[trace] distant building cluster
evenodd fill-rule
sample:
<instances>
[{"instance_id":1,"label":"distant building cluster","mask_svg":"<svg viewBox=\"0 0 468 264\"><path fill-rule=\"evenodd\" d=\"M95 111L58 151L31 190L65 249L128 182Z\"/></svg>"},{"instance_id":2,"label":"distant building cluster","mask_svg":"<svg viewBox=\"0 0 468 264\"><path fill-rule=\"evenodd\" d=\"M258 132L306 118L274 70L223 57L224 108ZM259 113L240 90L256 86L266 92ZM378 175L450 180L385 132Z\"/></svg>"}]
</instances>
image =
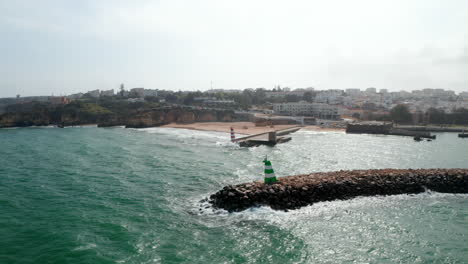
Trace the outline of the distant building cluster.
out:
<instances>
[{"instance_id":1,"label":"distant building cluster","mask_svg":"<svg viewBox=\"0 0 468 264\"><path fill-rule=\"evenodd\" d=\"M211 89L204 92L195 92L183 91L175 92L137 87L126 90L123 83L117 91L113 89L103 90L96 89L83 93L78 93L65 96L46 96L26 97L6 98L0 101L0 112L4 110L7 105L13 103L25 103L33 101L46 102L53 104L67 104L74 100L113 97L130 102L143 102L147 100L175 105L192 105L196 107L203 107L237 109L245 110L246 107L270 114L293 116L303 116L321 119L338 119L342 117L386 116L396 105L406 105L411 114L425 113L429 109L434 108L451 114L455 109L463 108L468 109L468 92L455 93L454 91L437 88L428 88L419 90L390 92L386 89L379 89L372 87L364 89L357 88L317 90L312 87L292 89L288 87L275 86L272 90L261 88L248 88L243 90L229 89ZM148 99L153 97L158 99Z\"/></svg>"},{"instance_id":2,"label":"distant building cluster","mask_svg":"<svg viewBox=\"0 0 468 264\"><path fill-rule=\"evenodd\" d=\"M305 92L309 91L310 92L314 91L314 87L313 89L312 87L303 89L304 88L299 88L292 91L291 92L291 88L287 87L283 88L282 89L278 87L279 88L273 89L272 91L268 91L264 94L268 98L274 98L290 96L294 96L303 97Z\"/></svg>"},{"instance_id":3,"label":"distant building cluster","mask_svg":"<svg viewBox=\"0 0 468 264\"><path fill-rule=\"evenodd\" d=\"M376 88L368 88L363 91L357 88L350 88L343 90L329 90L315 91L315 96L312 103L322 103L332 105L341 106L347 109L389 110L398 104L404 104L408 106L411 111L426 111L430 108L436 108L449 113L456 108L468 108L468 92L462 92L457 95L454 91L439 89L433 89L429 88L420 90L409 91L389 92L385 89L381 89L378 93ZM299 95L296 91L286 92L288 91L281 91L282 96L293 95ZM295 105L305 105L305 101L298 104L291 104L291 108ZM286 106L279 104L276 108L281 109ZM278 95L278 92L268 92L273 94L273 97Z\"/></svg>"},{"instance_id":4,"label":"distant building cluster","mask_svg":"<svg viewBox=\"0 0 468 264\"><path fill-rule=\"evenodd\" d=\"M234 105L236 101L232 100L222 99L218 99L215 97L195 97L194 100L197 104L198 103L209 106L229 105Z\"/></svg>"},{"instance_id":5,"label":"distant building cluster","mask_svg":"<svg viewBox=\"0 0 468 264\"><path fill-rule=\"evenodd\" d=\"M129 95L135 95L140 98L149 97L156 97L158 96L158 92L157 90L141 88L132 88L129 93Z\"/></svg>"},{"instance_id":6,"label":"distant building cluster","mask_svg":"<svg viewBox=\"0 0 468 264\"><path fill-rule=\"evenodd\" d=\"M133 88L128 91L123 89L119 92L115 94L114 89L106 90L99 90L99 89L86 92L87 93L78 93L67 96L70 99L78 99L82 98L86 96L93 98L108 97L117 96L121 96L125 97L132 96L140 98L151 97L157 97L158 95L158 90L154 89L137 88Z\"/></svg>"},{"instance_id":7,"label":"distant building cluster","mask_svg":"<svg viewBox=\"0 0 468 264\"><path fill-rule=\"evenodd\" d=\"M313 116L319 118L325 117L333 119L339 116L353 116L351 115L365 116L367 111L379 115L388 114L388 111L399 104L405 104L412 113L425 112L432 107L441 110L447 113L451 113L455 109L460 108L464 108L468 109L468 92L461 92L457 95L454 91L437 88L428 88L420 90L390 92L386 89L379 89L372 87L363 90L356 88L321 90L316 90L312 87L308 88L291 89L287 87L281 88L278 86L271 90L265 90L265 97L268 99L283 98L300 98L300 100L293 102L273 103L273 114L296 116ZM313 95L308 102L304 101L306 92L312 93ZM218 88L217 92L227 92ZM248 89L247 90L254 91L254 89Z\"/></svg>"}]
</instances>

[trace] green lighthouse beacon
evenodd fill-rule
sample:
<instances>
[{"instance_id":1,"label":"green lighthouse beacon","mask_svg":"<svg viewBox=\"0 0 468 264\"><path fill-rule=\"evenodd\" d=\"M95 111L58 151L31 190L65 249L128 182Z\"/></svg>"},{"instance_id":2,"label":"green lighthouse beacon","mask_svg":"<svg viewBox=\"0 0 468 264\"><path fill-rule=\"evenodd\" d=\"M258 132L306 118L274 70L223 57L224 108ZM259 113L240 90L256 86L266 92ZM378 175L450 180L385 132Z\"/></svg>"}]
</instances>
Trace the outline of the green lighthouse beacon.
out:
<instances>
[{"instance_id":1,"label":"green lighthouse beacon","mask_svg":"<svg viewBox=\"0 0 468 264\"><path fill-rule=\"evenodd\" d=\"M263 161L265 165L264 174L265 174L264 178L264 182L267 184L271 184L277 182L274 171L271 164L271 161L268 160L266 156L265 159Z\"/></svg>"}]
</instances>

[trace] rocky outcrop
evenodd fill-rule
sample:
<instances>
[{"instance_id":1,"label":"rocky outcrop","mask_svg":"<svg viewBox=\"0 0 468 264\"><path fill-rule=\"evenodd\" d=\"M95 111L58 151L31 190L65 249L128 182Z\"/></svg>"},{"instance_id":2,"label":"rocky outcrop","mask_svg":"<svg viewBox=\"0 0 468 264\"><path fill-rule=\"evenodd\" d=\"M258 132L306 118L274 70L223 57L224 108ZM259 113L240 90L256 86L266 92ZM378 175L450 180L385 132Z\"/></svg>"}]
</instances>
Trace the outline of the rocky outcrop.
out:
<instances>
[{"instance_id":1,"label":"rocky outcrop","mask_svg":"<svg viewBox=\"0 0 468 264\"><path fill-rule=\"evenodd\" d=\"M235 120L235 113L231 110L209 109L199 109L187 107L169 107L139 110L122 113L113 113L109 111L101 113L92 113L81 111L74 111L72 110L66 111L43 107L44 108L28 109L23 111L11 112L0 115L0 128L5 127L20 127L29 126L62 125L67 126L87 124L98 124L99 127L124 126L131 128L136 128L155 127L171 123L217 122L229 122Z\"/></svg>"},{"instance_id":2,"label":"rocky outcrop","mask_svg":"<svg viewBox=\"0 0 468 264\"><path fill-rule=\"evenodd\" d=\"M21 112L17 113L5 113L0 116L0 128L5 127L17 127L40 126L46 126L54 122L55 120L54 116L44 112L29 112L27 113Z\"/></svg>"},{"instance_id":3,"label":"rocky outcrop","mask_svg":"<svg viewBox=\"0 0 468 264\"><path fill-rule=\"evenodd\" d=\"M269 185L262 182L254 182L227 186L210 197L209 202L215 207L231 211L241 211L251 207L262 206L269 206L273 209L285 210L298 208L318 202L340 199L342 200L360 196L411 194L423 192L428 189L434 191L448 193L468 193L468 169L382 169L380 170L359 170L316 173L279 178L278 183Z\"/></svg>"},{"instance_id":4,"label":"rocky outcrop","mask_svg":"<svg viewBox=\"0 0 468 264\"><path fill-rule=\"evenodd\" d=\"M234 112L229 110L194 109L175 108L171 109L163 108L165 109L154 109L142 112L136 113L125 120L123 125L134 128L151 127L159 126L170 123L183 123L206 122L226 122L234 120Z\"/></svg>"}]
</instances>

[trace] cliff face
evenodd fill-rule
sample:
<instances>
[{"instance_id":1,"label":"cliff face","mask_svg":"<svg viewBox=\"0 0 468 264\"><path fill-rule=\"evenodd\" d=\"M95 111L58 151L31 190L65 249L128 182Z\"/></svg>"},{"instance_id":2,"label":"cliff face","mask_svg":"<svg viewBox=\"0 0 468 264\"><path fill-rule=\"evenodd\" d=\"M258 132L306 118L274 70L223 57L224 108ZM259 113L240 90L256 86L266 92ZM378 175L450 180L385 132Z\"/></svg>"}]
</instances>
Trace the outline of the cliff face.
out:
<instances>
[{"instance_id":1,"label":"cliff face","mask_svg":"<svg viewBox=\"0 0 468 264\"><path fill-rule=\"evenodd\" d=\"M85 113L81 113L81 115L76 113L62 113L55 111L32 111L28 112L11 112L0 115L0 128L9 127L17 127L40 126L54 125L59 124L63 124L67 126L98 123L102 120L106 120L111 115L107 114L97 115L92 115Z\"/></svg>"},{"instance_id":2,"label":"cliff face","mask_svg":"<svg viewBox=\"0 0 468 264\"><path fill-rule=\"evenodd\" d=\"M0 115L0 128L5 127L16 127L37 126L44 126L48 125L52 123L54 117L50 113L40 112L29 112L27 113L7 113Z\"/></svg>"},{"instance_id":3,"label":"cliff face","mask_svg":"<svg viewBox=\"0 0 468 264\"><path fill-rule=\"evenodd\" d=\"M159 126L170 123L183 123L206 122L228 122L234 120L234 112L227 110L209 110L187 109L157 109L138 113L129 117L125 120L123 125L127 127L141 128L144 127L152 127Z\"/></svg>"},{"instance_id":4,"label":"cliff face","mask_svg":"<svg viewBox=\"0 0 468 264\"><path fill-rule=\"evenodd\" d=\"M64 105L58 105L36 102L28 102L30 103L18 104L8 106L7 112L0 115L0 127L14 127L37 126L42 126L59 124L63 124L67 126L73 125L90 124L97 123L101 120L106 119L112 112L107 109L95 104L85 103L79 103Z\"/></svg>"},{"instance_id":5,"label":"cliff face","mask_svg":"<svg viewBox=\"0 0 468 264\"><path fill-rule=\"evenodd\" d=\"M36 122L37 121L30 118L29 117L27 123L26 121L20 122L19 120L23 118L19 118L17 114L9 113L7 113L0 116L0 127L6 127L25 126L31 126L35 125Z\"/></svg>"},{"instance_id":6,"label":"cliff face","mask_svg":"<svg viewBox=\"0 0 468 264\"><path fill-rule=\"evenodd\" d=\"M230 110L198 109L186 108L162 108L150 109L118 114L95 106L84 105L79 108L67 107L69 108L35 108L7 113L0 115L0 127L12 127L35 126L62 124L66 126L97 123L99 127L118 126L123 126L135 128L154 127L174 122L179 123L208 122L227 122L234 121L236 117L234 112Z\"/></svg>"}]
</instances>

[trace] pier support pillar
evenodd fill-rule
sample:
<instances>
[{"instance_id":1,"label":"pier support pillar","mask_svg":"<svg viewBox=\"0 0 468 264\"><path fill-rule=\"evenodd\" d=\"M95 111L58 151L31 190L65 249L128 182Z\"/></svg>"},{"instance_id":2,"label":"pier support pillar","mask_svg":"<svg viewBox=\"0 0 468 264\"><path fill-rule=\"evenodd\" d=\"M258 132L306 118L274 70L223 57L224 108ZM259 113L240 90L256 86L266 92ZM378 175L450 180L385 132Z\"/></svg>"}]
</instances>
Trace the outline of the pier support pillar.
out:
<instances>
[{"instance_id":1,"label":"pier support pillar","mask_svg":"<svg viewBox=\"0 0 468 264\"><path fill-rule=\"evenodd\" d=\"M277 138L276 137L276 132L269 132L268 135L268 141L272 142L276 142Z\"/></svg>"}]
</instances>

